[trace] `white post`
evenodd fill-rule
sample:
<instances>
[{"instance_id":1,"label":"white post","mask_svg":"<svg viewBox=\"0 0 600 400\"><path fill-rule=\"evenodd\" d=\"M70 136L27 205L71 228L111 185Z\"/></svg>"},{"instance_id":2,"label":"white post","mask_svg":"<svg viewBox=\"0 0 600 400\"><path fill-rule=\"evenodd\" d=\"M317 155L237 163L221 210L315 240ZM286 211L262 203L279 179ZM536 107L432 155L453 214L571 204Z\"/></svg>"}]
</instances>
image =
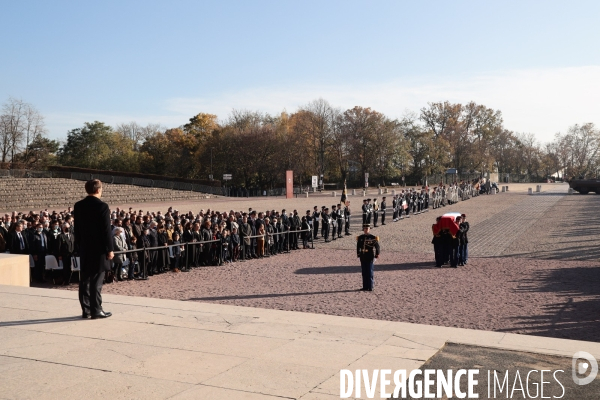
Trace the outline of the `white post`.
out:
<instances>
[{"instance_id":1,"label":"white post","mask_svg":"<svg viewBox=\"0 0 600 400\"><path fill-rule=\"evenodd\" d=\"M394 196L396 195L396 190L394 189L393 188L391 192L393 197Z\"/></svg>"},{"instance_id":2,"label":"white post","mask_svg":"<svg viewBox=\"0 0 600 400\"><path fill-rule=\"evenodd\" d=\"M533 194L533 192L532 188L528 188L528 194L531 194L529 195Z\"/></svg>"},{"instance_id":3,"label":"white post","mask_svg":"<svg viewBox=\"0 0 600 400\"><path fill-rule=\"evenodd\" d=\"M336 193L334 190L332 193L332 197L336 197Z\"/></svg>"},{"instance_id":4,"label":"white post","mask_svg":"<svg viewBox=\"0 0 600 400\"><path fill-rule=\"evenodd\" d=\"M352 195L355 196L356 194L356 189L352 189Z\"/></svg>"}]
</instances>

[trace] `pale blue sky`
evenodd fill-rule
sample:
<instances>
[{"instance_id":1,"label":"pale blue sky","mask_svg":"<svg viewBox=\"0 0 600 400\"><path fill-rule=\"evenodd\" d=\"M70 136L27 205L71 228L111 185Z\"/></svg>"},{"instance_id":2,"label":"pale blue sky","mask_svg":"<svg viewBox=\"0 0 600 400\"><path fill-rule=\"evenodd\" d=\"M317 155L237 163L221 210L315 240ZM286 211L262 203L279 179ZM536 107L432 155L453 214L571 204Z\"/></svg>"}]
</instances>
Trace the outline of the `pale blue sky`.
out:
<instances>
[{"instance_id":1,"label":"pale blue sky","mask_svg":"<svg viewBox=\"0 0 600 400\"><path fill-rule=\"evenodd\" d=\"M32 103L45 115L50 137L65 139L67 131L80 126L86 121L157 123L176 127L198 112L214 112L223 120L234 107L270 112L291 111L313 99L323 97L337 107L370 106L394 118L425 106L428 101L480 102L503 112L508 129L535 133L543 142L574 123L594 122L599 124L600 86L600 2L596 1L276 1L100 1L1 1L0 103L12 96Z\"/></svg>"}]
</instances>

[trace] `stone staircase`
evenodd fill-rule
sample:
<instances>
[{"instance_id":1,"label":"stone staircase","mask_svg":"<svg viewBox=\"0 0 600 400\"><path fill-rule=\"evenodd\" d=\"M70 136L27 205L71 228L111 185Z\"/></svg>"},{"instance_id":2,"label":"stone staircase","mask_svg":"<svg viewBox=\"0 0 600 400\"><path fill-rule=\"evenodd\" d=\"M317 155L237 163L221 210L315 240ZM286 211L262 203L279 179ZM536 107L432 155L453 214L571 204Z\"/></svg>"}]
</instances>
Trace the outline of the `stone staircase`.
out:
<instances>
[{"instance_id":1,"label":"stone staircase","mask_svg":"<svg viewBox=\"0 0 600 400\"><path fill-rule=\"evenodd\" d=\"M73 206L75 202L80 200L86 195L83 181L54 178L2 178L0 182L0 211L6 212L14 210L19 211L26 211L40 209L48 209L65 208L69 206ZM102 200L109 204L128 204L148 202L157 202L181 200L195 200L213 197L213 195L190 191L184 191L119 184L111 184L103 183L103 191Z\"/></svg>"}]
</instances>

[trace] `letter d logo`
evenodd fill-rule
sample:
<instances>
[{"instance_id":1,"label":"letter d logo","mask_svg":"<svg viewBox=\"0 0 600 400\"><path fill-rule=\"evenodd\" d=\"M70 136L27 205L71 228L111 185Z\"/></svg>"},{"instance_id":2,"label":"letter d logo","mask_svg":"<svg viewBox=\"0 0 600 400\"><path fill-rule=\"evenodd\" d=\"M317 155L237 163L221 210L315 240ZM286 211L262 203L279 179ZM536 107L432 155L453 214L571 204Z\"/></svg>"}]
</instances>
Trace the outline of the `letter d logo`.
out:
<instances>
[{"instance_id":1,"label":"letter d logo","mask_svg":"<svg viewBox=\"0 0 600 400\"><path fill-rule=\"evenodd\" d=\"M574 354L572 362L572 377L575 384L580 385L586 385L592 382L596 377L598 373L598 364L595 358L590 354L586 352L581 351ZM586 373L590 368L591 367L590 373L587 377L583 378L578 378L577 375L582 375ZM587 362L578 361L584 358Z\"/></svg>"}]
</instances>

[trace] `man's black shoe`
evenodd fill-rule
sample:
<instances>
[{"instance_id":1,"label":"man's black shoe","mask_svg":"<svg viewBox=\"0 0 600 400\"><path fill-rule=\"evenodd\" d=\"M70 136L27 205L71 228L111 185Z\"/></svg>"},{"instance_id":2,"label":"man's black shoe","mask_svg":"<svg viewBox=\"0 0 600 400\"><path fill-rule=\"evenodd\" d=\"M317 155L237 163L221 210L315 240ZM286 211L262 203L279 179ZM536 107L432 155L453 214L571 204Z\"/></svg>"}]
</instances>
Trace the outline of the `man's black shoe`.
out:
<instances>
[{"instance_id":1,"label":"man's black shoe","mask_svg":"<svg viewBox=\"0 0 600 400\"><path fill-rule=\"evenodd\" d=\"M88 313L83 312L82 315L82 319L86 319L91 317L92 316Z\"/></svg>"},{"instance_id":2,"label":"man's black shoe","mask_svg":"<svg viewBox=\"0 0 600 400\"><path fill-rule=\"evenodd\" d=\"M107 318L111 316L113 314L110 312L101 311L100 313L91 316L91 319L96 319Z\"/></svg>"}]
</instances>

